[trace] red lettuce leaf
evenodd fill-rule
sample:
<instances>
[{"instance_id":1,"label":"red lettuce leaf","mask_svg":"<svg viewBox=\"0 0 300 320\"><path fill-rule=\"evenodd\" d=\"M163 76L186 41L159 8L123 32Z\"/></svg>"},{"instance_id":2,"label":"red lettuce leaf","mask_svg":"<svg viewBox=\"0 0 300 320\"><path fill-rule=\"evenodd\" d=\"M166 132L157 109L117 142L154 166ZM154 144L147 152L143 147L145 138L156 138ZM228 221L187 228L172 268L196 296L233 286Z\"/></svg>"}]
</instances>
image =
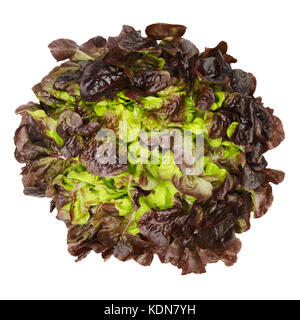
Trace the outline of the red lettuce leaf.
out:
<instances>
[{"instance_id":1,"label":"red lettuce leaf","mask_svg":"<svg viewBox=\"0 0 300 320\"><path fill-rule=\"evenodd\" d=\"M170 38L174 39L179 38L183 36L186 30L186 27L182 25L169 24L163 23L157 23L147 26L147 27L145 31L147 35L150 39L159 40L165 39L166 38Z\"/></svg>"},{"instance_id":2,"label":"red lettuce leaf","mask_svg":"<svg viewBox=\"0 0 300 320\"><path fill-rule=\"evenodd\" d=\"M99 101L103 97L112 97L125 86L126 82L126 76L118 67L104 64L101 59L96 61L87 66L83 73L81 77L80 84L80 88L81 96L84 100L92 102Z\"/></svg>"}]
</instances>

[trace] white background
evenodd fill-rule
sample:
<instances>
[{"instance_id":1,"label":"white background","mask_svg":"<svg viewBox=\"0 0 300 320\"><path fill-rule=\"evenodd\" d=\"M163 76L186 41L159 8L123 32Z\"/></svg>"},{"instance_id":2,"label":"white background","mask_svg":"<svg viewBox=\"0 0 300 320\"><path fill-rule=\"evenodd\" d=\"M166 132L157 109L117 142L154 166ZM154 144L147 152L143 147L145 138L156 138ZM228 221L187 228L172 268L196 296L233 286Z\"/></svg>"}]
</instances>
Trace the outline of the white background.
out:
<instances>
[{"instance_id":1,"label":"white background","mask_svg":"<svg viewBox=\"0 0 300 320\"><path fill-rule=\"evenodd\" d=\"M29 1L8 0L0 3L0 131L1 142L0 149L1 173L0 198L0 299L165 299L300 299L300 259L299 255L300 201L300 165L299 160L300 102L299 1L194 1L182 0L78 1ZM208 265L206 274L181 276L178 269L170 265L162 265L156 258L151 267L143 267L134 262L121 262L113 258L104 263L99 255L92 253L82 262L76 264L67 251L65 225L49 213L49 200L23 196L20 172L21 165L14 160L13 134L20 120L14 113L15 108L35 98L30 88L56 65L47 47L48 43L57 38L66 37L81 43L96 35L109 36L118 34L123 24L130 24L143 31L147 25L155 22L181 23L188 27L185 37L191 40L202 50L206 47L214 46L221 40L228 41L229 53L240 60L236 66L253 73L258 81L256 96L262 96L266 106L272 107L284 123L287 138L280 147L266 154L270 167L285 170L286 178L282 184L273 188L275 200L267 215L258 220L252 220L252 227L250 231L240 236L243 246L236 264L229 268L220 263Z\"/></svg>"}]
</instances>

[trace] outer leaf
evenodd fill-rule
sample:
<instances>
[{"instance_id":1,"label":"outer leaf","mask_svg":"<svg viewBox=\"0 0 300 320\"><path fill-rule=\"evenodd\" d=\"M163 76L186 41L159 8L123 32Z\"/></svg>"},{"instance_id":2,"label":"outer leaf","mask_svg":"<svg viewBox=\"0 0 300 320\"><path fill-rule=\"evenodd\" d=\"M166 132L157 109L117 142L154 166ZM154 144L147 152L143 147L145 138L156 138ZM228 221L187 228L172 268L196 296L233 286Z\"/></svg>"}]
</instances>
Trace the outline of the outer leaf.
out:
<instances>
[{"instance_id":1,"label":"outer leaf","mask_svg":"<svg viewBox=\"0 0 300 320\"><path fill-rule=\"evenodd\" d=\"M186 27L182 25L175 25L163 23L159 23L150 25L146 28L146 32L147 36L151 39L157 40L161 40L165 38L169 38L173 39L175 38L179 38L183 36L186 30Z\"/></svg>"}]
</instances>

